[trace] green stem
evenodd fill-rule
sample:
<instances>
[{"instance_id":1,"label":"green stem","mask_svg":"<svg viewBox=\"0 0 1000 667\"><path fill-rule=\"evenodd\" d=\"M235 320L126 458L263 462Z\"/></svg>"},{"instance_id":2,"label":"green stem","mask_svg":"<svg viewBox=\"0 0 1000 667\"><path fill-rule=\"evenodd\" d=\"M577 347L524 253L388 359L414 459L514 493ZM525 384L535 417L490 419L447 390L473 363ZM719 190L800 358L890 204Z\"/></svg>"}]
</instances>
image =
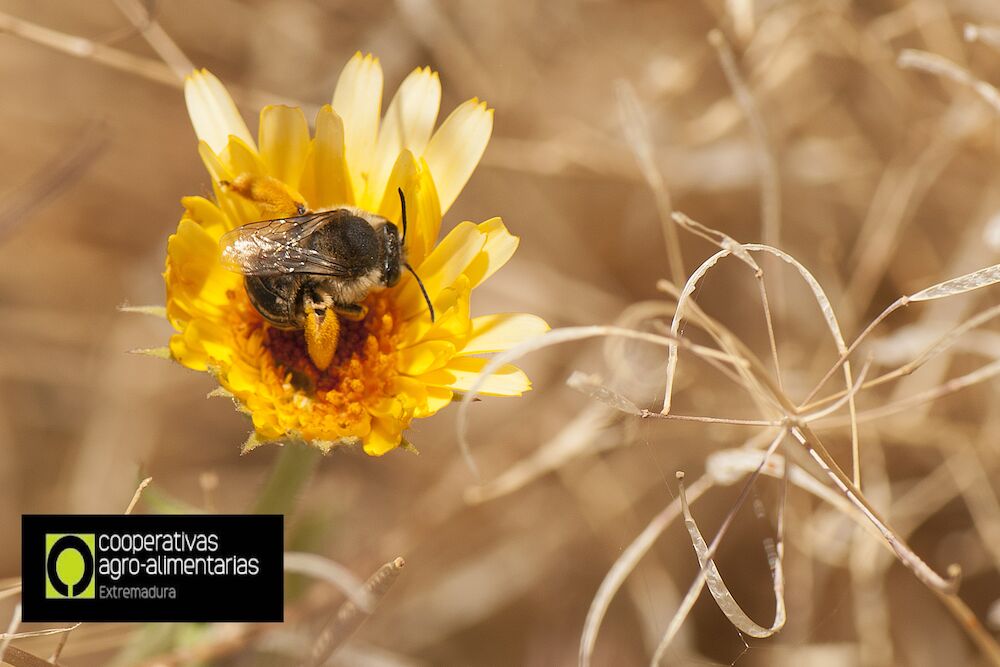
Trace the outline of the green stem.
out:
<instances>
[{"instance_id":1,"label":"green stem","mask_svg":"<svg viewBox=\"0 0 1000 667\"><path fill-rule=\"evenodd\" d=\"M302 492L312 477L322 454L318 448L301 443L294 442L285 444L275 461L272 471L253 509L254 513L263 514L289 514L293 511Z\"/></svg>"}]
</instances>

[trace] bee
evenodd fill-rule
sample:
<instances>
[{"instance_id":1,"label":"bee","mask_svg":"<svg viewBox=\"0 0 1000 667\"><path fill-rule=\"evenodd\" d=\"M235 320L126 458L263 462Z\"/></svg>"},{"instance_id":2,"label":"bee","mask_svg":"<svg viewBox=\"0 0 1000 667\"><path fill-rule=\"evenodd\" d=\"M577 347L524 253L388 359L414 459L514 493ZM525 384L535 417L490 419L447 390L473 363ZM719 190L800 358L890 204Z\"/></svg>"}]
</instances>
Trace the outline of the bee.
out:
<instances>
[{"instance_id":1,"label":"bee","mask_svg":"<svg viewBox=\"0 0 1000 667\"><path fill-rule=\"evenodd\" d=\"M272 326L282 329L305 329L311 312L328 318L339 315L352 320L362 320L367 312L362 302L371 291L396 286L404 268L414 276L427 303L432 323L434 319L433 305L420 278L406 260L406 241L407 225L405 196L400 188L402 237L396 225L386 219L352 207L312 212L302 210L298 216L252 222L227 232L220 240L222 265L228 269L243 274L247 294L253 307Z\"/></svg>"}]
</instances>

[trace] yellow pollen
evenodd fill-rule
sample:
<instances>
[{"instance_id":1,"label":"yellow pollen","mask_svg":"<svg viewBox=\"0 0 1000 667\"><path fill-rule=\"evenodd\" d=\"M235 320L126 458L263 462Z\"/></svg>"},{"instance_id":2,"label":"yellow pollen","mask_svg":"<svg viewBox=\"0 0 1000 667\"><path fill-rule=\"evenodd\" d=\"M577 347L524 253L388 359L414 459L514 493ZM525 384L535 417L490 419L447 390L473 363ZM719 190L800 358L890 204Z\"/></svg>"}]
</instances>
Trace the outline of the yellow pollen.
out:
<instances>
[{"instance_id":1,"label":"yellow pollen","mask_svg":"<svg viewBox=\"0 0 1000 667\"><path fill-rule=\"evenodd\" d=\"M396 376L396 331L397 319L390 294L387 290L369 295L364 303L368 309L367 316L359 322L341 318L339 339L333 359L325 370L318 368L310 356L304 331L298 330L282 330L269 326L250 305L244 293L229 293L236 307L231 310L238 322L233 328L244 341L244 349L253 348L252 338L260 337L257 357L263 381L274 385L272 395L286 394L283 385L291 385L300 399L307 399L312 404L308 419L315 428L324 422L331 422L348 434L365 422L370 410L389 396L393 380ZM303 421L307 416L300 414L298 418ZM302 406L301 400L292 404ZM301 424L308 430L309 424Z\"/></svg>"}]
</instances>

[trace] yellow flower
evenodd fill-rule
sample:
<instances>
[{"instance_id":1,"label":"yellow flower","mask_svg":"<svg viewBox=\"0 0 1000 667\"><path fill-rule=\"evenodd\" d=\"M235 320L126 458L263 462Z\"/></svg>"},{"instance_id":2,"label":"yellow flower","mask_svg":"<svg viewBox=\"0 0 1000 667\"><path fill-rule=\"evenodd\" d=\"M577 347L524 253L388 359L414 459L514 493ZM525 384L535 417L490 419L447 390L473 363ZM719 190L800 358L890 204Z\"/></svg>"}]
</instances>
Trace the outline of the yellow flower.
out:
<instances>
[{"instance_id":1,"label":"yellow flower","mask_svg":"<svg viewBox=\"0 0 1000 667\"><path fill-rule=\"evenodd\" d=\"M262 109L256 144L228 93L216 77L202 69L186 81L185 94L201 157L212 178L215 202L202 197L183 198L185 212L168 245L165 273L168 317L176 332L170 340L170 356L191 369L213 372L222 387L252 419L254 428L245 450L267 441L301 438L325 450L339 443L362 442L367 453L378 456L398 446L412 419L431 416L472 385L487 361L482 355L508 348L549 328L535 315L515 313L470 317L470 292L509 260L519 243L498 217L479 224L461 222L436 245L442 218L468 180L484 152L492 130L492 111L475 98L457 107L435 131L442 89L437 74L424 67L408 75L380 119L383 76L378 59L358 53L348 62L340 76L331 104L319 109L312 137L301 109L272 105ZM313 363L302 331L271 328L248 301L242 276L221 266L219 240L224 233L247 222L296 214L282 209L282 202L296 202L313 211L352 205L400 224L399 188L407 204L407 259L424 282L437 315L433 324L417 284L407 273L395 288L371 292L365 302L369 312L362 321L342 320L333 362L323 371ZM508 365L490 377L481 391L487 395L516 396L531 388L522 370ZM252 192L234 185L250 181L265 185Z\"/></svg>"}]
</instances>

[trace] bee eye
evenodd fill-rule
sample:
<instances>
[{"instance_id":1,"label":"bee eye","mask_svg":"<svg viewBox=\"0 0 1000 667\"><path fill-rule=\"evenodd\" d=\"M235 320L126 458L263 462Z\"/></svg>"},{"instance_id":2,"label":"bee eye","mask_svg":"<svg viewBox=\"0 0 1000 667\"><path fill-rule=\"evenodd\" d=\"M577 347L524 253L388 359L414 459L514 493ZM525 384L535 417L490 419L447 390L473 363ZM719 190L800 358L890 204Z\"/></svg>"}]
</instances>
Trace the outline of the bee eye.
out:
<instances>
[{"instance_id":1,"label":"bee eye","mask_svg":"<svg viewBox=\"0 0 1000 667\"><path fill-rule=\"evenodd\" d=\"M382 281L385 286L392 287L399 282L401 275L401 244L397 228L388 222L381 228L382 232Z\"/></svg>"}]
</instances>

